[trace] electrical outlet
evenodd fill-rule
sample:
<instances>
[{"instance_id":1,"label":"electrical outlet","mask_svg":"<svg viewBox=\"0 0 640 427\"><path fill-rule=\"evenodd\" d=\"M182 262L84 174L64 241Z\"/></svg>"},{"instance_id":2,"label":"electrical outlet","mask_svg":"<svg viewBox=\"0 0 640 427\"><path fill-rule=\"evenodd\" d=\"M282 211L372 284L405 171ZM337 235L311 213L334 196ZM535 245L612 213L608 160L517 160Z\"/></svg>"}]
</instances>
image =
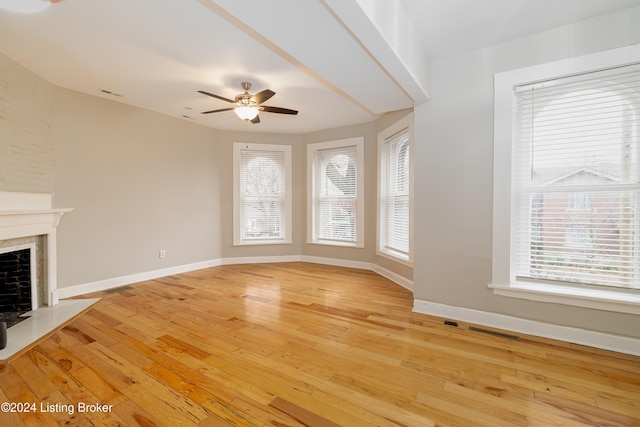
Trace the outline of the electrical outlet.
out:
<instances>
[{"instance_id":1,"label":"electrical outlet","mask_svg":"<svg viewBox=\"0 0 640 427\"><path fill-rule=\"evenodd\" d=\"M166 256L166 250L160 250L159 253L159 258L165 258Z\"/></svg>"}]
</instances>

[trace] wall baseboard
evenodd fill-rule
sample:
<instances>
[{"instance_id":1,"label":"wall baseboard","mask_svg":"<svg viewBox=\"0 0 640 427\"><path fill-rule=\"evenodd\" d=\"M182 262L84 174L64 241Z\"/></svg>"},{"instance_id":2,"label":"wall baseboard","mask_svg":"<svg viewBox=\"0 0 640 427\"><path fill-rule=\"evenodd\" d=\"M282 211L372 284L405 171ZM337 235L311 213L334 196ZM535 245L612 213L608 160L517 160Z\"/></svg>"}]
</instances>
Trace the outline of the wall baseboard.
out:
<instances>
[{"instance_id":1,"label":"wall baseboard","mask_svg":"<svg viewBox=\"0 0 640 427\"><path fill-rule=\"evenodd\" d=\"M301 257L297 255L284 255L282 256L268 256L246 257L222 258L220 263L223 265L246 264L273 263L282 262L293 262L300 261Z\"/></svg>"},{"instance_id":2,"label":"wall baseboard","mask_svg":"<svg viewBox=\"0 0 640 427\"><path fill-rule=\"evenodd\" d=\"M552 324L488 312L442 304L424 300L414 299L413 312L454 320L520 333L572 343L633 355L640 356L640 339L571 327Z\"/></svg>"},{"instance_id":3,"label":"wall baseboard","mask_svg":"<svg viewBox=\"0 0 640 427\"><path fill-rule=\"evenodd\" d=\"M376 264L371 264L371 270L384 277L412 292L413 292L413 281L408 279L389 270Z\"/></svg>"},{"instance_id":4,"label":"wall baseboard","mask_svg":"<svg viewBox=\"0 0 640 427\"><path fill-rule=\"evenodd\" d=\"M415 299L413 308L414 312L521 333L573 343L640 356L640 339L614 335L518 318L499 314ZM63 299L119 287L148 280L223 265L238 264L300 261L368 270L373 271L409 290L413 290L413 282L391 271L372 263L321 257L292 255L287 256L243 257L217 259L177 266L67 287L58 288L59 298Z\"/></svg>"},{"instance_id":5,"label":"wall baseboard","mask_svg":"<svg viewBox=\"0 0 640 427\"><path fill-rule=\"evenodd\" d=\"M352 268L368 270L372 270L372 264L367 262L347 260L322 257L301 255L300 261L320 264Z\"/></svg>"},{"instance_id":6,"label":"wall baseboard","mask_svg":"<svg viewBox=\"0 0 640 427\"><path fill-rule=\"evenodd\" d=\"M124 276L87 283L68 287L58 288L58 294L60 299L73 297L115 288L143 281L156 279L162 277L213 267L221 265L221 260L212 260L182 265Z\"/></svg>"},{"instance_id":7,"label":"wall baseboard","mask_svg":"<svg viewBox=\"0 0 640 427\"><path fill-rule=\"evenodd\" d=\"M59 298L63 299L106 290L144 281L151 280L170 275L184 273L201 269L225 265L262 263L295 262L300 261L330 265L371 270L406 288L408 280L390 271L365 262L320 257L293 255L285 255L282 256L238 257L217 259L172 267L92 282L63 288L59 288Z\"/></svg>"}]
</instances>

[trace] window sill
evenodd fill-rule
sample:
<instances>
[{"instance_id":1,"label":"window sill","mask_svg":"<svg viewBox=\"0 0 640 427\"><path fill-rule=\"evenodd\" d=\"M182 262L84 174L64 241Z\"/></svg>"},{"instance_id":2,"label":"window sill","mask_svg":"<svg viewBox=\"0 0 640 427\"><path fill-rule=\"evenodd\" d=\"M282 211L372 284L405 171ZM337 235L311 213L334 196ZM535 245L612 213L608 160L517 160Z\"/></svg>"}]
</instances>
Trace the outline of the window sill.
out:
<instances>
[{"instance_id":1,"label":"window sill","mask_svg":"<svg viewBox=\"0 0 640 427\"><path fill-rule=\"evenodd\" d=\"M335 241L331 240L316 240L312 241L309 241L306 243L311 244L331 246L345 247L358 248L362 248L365 246L364 245L354 242Z\"/></svg>"},{"instance_id":2,"label":"window sill","mask_svg":"<svg viewBox=\"0 0 640 427\"><path fill-rule=\"evenodd\" d=\"M413 262L407 257L402 257L398 255L396 255L390 252L386 252L381 250L377 250L379 251L376 251L376 255L390 260L403 265L413 268Z\"/></svg>"},{"instance_id":3,"label":"window sill","mask_svg":"<svg viewBox=\"0 0 640 427\"><path fill-rule=\"evenodd\" d=\"M244 241L235 242L234 241L233 246L246 246L267 245L281 245L290 244L293 242L286 240L242 240Z\"/></svg>"},{"instance_id":4,"label":"window sill","mask_svg":"<svg viewBox=\"0 0 640 427\"><path fill-rule=\"evenodd\" d=\"M522 282L518 282L509 286L491 284L487 285L497 295L544 302L549 302L608 311L640 315L640 294L631 290L625 291L598 289L588 289L565 286Z\"/></svg>"}]
</instances>

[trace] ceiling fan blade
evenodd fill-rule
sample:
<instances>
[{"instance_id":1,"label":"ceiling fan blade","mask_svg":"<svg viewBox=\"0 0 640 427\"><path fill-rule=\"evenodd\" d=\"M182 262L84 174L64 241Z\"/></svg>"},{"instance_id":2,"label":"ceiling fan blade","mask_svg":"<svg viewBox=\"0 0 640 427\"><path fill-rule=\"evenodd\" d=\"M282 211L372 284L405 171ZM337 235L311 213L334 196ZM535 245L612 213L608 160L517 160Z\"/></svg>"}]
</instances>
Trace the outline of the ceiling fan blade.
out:
<instances>
[{"instance_id":1,"label":"ceiling fan blade","mask_svg":"<svg viewBox=\"0 0 640 427\"><path fill-rule=\"evenodd\" d=\"M216 98L230 103L235 103L235 101L221 96L217 95L204 91L198 91L199 93Z\"/></svg>"},{"instance_id":2,"label":"ceiling fan blade","mask_svg":"<svg viewBox=\"0 0 640 427\"><path fill-rule=\"evenodd\" d=\"M253 94L252 100L258 105L266 101L276 94L272 91L268 89L266 89L254 95Z\"/></svg>"},{"instance_id":3,"label":"ceiling fan blade","mask_svg":"<svg viewBox=\"0 0 640 427\"><path fill-rule=\"evenodd\" d=\"M283 114L296 115L298 114L298 111L279 107L265 106L260 106L259 109L266 112Z\"/></svg>"},{"instance_id":4,"label":"ceiling fan blade","mask_svg":"<svg viewBox=\"0 0 640 427\"><path fill-rule=\"evenodd\" d=\"M233 110L235 108L225 108L223 109L211 110L209 111L201 112L201 114L207 114L221 112Z\"/></svg>"},{"instance_id":5,"label":"ceiling fan blade","mask_svg":"<svg viewBox=\"0 0 640 427\"><path fill-rule=\"evenodd\" d=\"M257 116L253 119L249 121L251 121L251 123L255 124L260 123L260 119L259 115L255 115Z\"/></svg>"}]
</instances>

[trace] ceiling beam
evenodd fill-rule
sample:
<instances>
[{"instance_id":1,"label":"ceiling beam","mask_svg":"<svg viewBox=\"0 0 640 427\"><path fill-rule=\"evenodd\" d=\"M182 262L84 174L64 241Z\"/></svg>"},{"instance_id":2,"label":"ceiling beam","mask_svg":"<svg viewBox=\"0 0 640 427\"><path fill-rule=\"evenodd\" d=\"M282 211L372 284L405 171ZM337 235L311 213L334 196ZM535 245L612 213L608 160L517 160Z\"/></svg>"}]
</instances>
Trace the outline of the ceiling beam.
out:
<instances>
[{"instance_id":1,"label":"ceiling beam","mask_svg":"<svg viewBox=\"0 0 640 427\"><path fill-rule=\"evenodd\" d=\"M429 59L410 18L400 0L320 0L350 32L358 40L361 45L398 86L417 104L424 102L429 100L430 78Z\"/></svg>"},{"instance_id":2,"label":"ceiling beam","mask_svg":"<svg viewBox=\"0 0 640 427\"><path fill-rule=\"evenodd\" d=\"M415 100L371 53L359 39L333 10L323 2L291 0L279 0L267 2L260 0L200 0L204 2L209 2L233 17L262 38L265 46L275 50L300 68L310 73L328 87L374 115L378 115L391 111L413 107Z\"/></svg>"}]
</instances>

